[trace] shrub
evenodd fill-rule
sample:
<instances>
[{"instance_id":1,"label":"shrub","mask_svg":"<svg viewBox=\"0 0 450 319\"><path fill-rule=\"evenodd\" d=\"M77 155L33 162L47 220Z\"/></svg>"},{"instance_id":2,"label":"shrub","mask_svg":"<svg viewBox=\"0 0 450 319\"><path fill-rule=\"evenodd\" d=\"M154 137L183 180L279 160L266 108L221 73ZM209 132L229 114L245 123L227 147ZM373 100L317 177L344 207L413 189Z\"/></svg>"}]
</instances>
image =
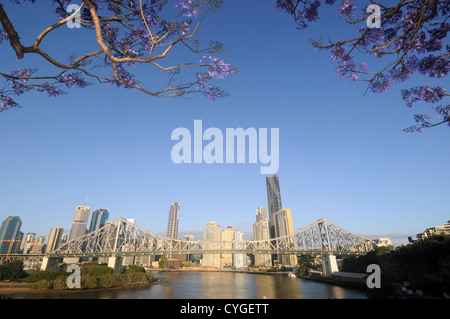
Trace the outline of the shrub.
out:
<instances>
[{"instance_id":1,"label":"shrub","mask_svg":"<svg viewBox=\"0 0 450 319\"><path fill-rule=\"evenodd\" d=\"M31 284L29 288L42 290L47 290L52 288L52 281L50 281L43 279L45 280L40 280Z\"/></svg>"},{"instance_id":2,"label":"shrub","mask_svg":"<svg viewBox=\"0 0 450 319\"><path fill-rule=\"evenodd\" d=\"M68 272L60 271L38 271L25 278L26 283L27 282L35 282L43 280L51 281L57 279L55 278L62 277L66 278L70 275Z\"/></svg>"},{"instance_id":3,"label":"shrub","mask_svg":"<svg viewBox=\"0 0 450 319\"><path fill-rule=\"evenodd\" d=\"M60 276L53 280L52 281L52 289L57 290L64 290L68 288L67 284L67 280L66 276Z\"/></svg>"},{"instance_id":4,"label":"shrub","mask_svg":"<svg viewBox=\"0 0 450 319\"><path fill-rule=\"evenodd\" d=\"M145 273L145 268L141 266L135 265L130 265L126 271L124 272L125 274L134 273Z\"/></svg>"},{"instance_id":5,"label":"shrub","mask_svg":"<svg viewBox=\"0 0 450 319\"><path fill-rule=\"evenodd\" d=\"M81 278L81 288L84 289L92 289L99 288L99 278L101 277L83 276Z\"/></svg>"},{"instance_id":6,"label":"shrub","mask_svg":"<svg viewBox=\"0 0 450 319\"><path fill-rule=\"evenodd\" d=\"M91 276L103 276L112 274L113 270L112 268L104 265L96 265L90 269L88 275Z\"/></svg>"},{"instance_id":7,"label":"shrub","mask_svg":"<svg viewBox=\"0 0 450 319\"><path fill-rule=\"evenodd\" d=\"M0 281L6 280L10 281L14 281L24 276L23 267L23 262L20 260L14 260L16 261L11 261L7 263L4 265L0 265Z\"/></svg>"}]
</instances>

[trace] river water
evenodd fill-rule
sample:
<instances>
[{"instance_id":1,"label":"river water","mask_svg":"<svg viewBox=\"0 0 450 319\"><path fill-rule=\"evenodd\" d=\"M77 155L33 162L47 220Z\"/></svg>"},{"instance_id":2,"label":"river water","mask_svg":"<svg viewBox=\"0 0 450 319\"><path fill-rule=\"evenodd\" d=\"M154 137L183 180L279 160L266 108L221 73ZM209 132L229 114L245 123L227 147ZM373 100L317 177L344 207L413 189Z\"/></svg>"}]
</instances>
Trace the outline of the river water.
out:
<instances>
[{"instance_id":1,"label":"river water","mask_svg":"<svg viewBox=\"0 0 450 319\"><path fill-rule=\"evenodd\" d=\"M67 299L185 299L326 299L365 298L364 293L354 289L326 284L299 278L292 278L282 275L272 275L229 272L158 272L152 274L161 281L146 287L139 287L89 291L68 292L58 293L59 292L21 294L13 295L14 298Z\"/></svg>"}]
</instances>

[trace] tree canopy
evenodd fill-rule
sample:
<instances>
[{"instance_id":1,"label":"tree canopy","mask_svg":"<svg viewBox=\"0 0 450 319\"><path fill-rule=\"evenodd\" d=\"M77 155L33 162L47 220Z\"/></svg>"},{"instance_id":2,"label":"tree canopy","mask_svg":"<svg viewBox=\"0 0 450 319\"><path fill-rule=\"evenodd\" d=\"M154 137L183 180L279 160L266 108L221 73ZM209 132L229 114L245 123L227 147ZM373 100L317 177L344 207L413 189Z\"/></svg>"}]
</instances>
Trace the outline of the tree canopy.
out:
<instances>
[{"instance_id":1,"label":"tree canopy","mask_svg":"<svg viewBox=\"0 0 450 319\"><path fill-rule=\"evenodd\" d=\"M82 5L71 5L69 0L52 0L55 22L37 34L34 43L24 44L4 8L0 4L0 45L8 42L19 60L30 54L38 54L55 68L52 74L44 74L34 67L0 71L6 85L0 90L1 111L20 106L15 97L32 90L46 93L50 96L57 96L65 93L64 89L75 87L82 88L92 85L92 81L120 87L136 89L153 96L164 97L178 97L195 92L213 100L229 94L213 84L213 80L221 80L237 72L236 68L214 55L224 51L223 43L211 40L207 46L201 45L198 38L205 16L220 9L222 0L182 0L168 5L168 0L82 0ZM398 0L394 2L378 0L356 5L350 0L295 0L276 0L276 7L293 17L298 29L303 30L311 23L319 20L319 11L322 4L337 7L336 13L348 24L354 25L355 34L342 39L324 41L323 37L311 41L316 50L329 50L337 64L336 69L338 76L348 79L350 83L365 81L373 93L384 93L398 83L404 83L415 75L419 75L434 79L445 79L450 68L450 45L445 43L450 26L448 21L450 10L450 0ZM401 90L401 96L409 108L419 101L427 103L439 119L432 121L429 114L415 114L416 124L405 129L408 133L443 124L450 126L450 105L443 100L450 95L444 86L425 84ZM57 59L53 53L42 50L41 43L63 25L82 28L90 32L97 45L88 52L66 57L66 61ZM161 88L145 88L132 72L134 68L149 65L153 68L152 72L162 71L167 77L159 81ZM189 60L191 55L186 54L186 60L175 63L164 63L176 47L182 47L188 52L198 56L196 61ZM186 69L195 70L190 81L180 76ZM14 5L35 0L8 0ZM367 63L373 57L378 63Z\"/></svg>"},{"instance_id":2,"label":"tree canopy","mask_svg":"<svg viewBox=\"0 0 450 319\"><path fill-rule=\"evenodd\" d=\"M205 16L220 9L222 1L216 0L189 0L181 1L168 8L166 0L83 0L81 6L70 4L71 0L53 0L52 5L46 4L54 11L55 21L37 34L34 43L23 43L3 4L0 4L0 44L6 45L8 41L18 59L24 59L27 55L36 54L42 57L53 67L54 72L47 74L34 67L11 70L3 70L8 66L3 64L0 75L6 83L0 91L0 112L11 108L20 107L16 97L30 91L44 92L50 97L66 94L65 89L75 87L84 88L96 82L120 87L136 89L156 97L177 97L196 92L202 93L206 98L214 100L228 94L213 84L213 80L223 79L237 71L231 65L213 55L224 51L224 46L216 41L210 41L208 45L202 46L197 36L202 30L201 24ZM97 43L89 52L67 56L65 60L56 58L55 52L47 52L40 45L63 25L69 33L71 28L84 28ZM136 67L151 66L150 72L162 71L167 76L158 81L162 86L154 89L144 87L132 72ZM177 47L183 47L186 52L186 60L167 65L165 60ZM183 69L197 70L192 79L181 81L179 77ZM35 0L10 0L12 6L27 2L35 3ZM197 56L197 60L191 61L189 53ZM70 44L70 35L61 46Z\"/></svg>"},{"instance_id":3,"label":"tree canopy","mask_svg":"<svg viewBox=\"0 0 450 319\"><path fill-rule=\"evenodd\" d=\"M311 22L319 21L319 9L324 1L326 6L337 6L337 12L349 25L355 25L355 34L343 39L323 41L323 38L310 41L317 50L329 50L337 64L336 69L338 76L348 79L351 84L357 81L366 81L371 91L375 93L382 93L388 90L396 83L403 83L416 74L435 79L445 79L450 69L450 44L444 44L450 27L449 21L450 5L449 0L424 0L366 1L365 6L350 0L341 0L335 5L336 0L277 0L277 7L293 17L298 29L306 29ZM411 107L416 102L423 101L429 104L440 119L432 123L428 114L415 114L416 125L406 128L407 132L421 131L421 129L444 124L450 125L450 104L444 104L444 98L450 95L444 87L423 85L401 90L401 95L407 106ZM376 68L370 68L367 62L371 56L377 59Z\"/></svg>"}]
</instances>

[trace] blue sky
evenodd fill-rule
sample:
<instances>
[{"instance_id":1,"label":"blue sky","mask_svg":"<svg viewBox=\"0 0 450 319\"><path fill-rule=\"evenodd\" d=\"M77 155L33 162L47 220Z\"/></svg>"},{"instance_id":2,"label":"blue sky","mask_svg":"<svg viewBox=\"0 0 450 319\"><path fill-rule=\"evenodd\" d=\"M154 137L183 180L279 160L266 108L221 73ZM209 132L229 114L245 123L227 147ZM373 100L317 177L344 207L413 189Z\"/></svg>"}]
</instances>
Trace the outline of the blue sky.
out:
<instances>
[{"instance_id":1,"label":"blue sky","mask_svg":"<svg viewBox=\"0 0 450 319\"><path fill-rule=\"evenodd\" d=\"M228 226L250 232L257 206L267 206L265 178L259 171L261 164L173 164L170 155L175 142L170 139L173 130L181 126L193 130L194 119L203 120L203 128L216 127L225 132L225 128L280 128L280 181L283 206L292 209L295 228L300 229L324 217L353 232L375 238L389 236L398 244L428 227L445 224L449 218L448 197L450 187L449 150L450 131L448 127L437 127L420 134L406 134L402 130L413 123L413 114L429 111L423 104L408 109L400 97L400 89L433 82L425 77L418 77L381 95L367 92L364 82L352 85L337 76L329 52L315 52L308 40L323 35L336 39L351 30L337 15L337 7L323 6L321 20L306 30L297 31L291 18L275 8L275 1L246 0L242 1L226 1L222 9L204 22L209 28L201 36L223 42L228 50L219 56L238 68L239 73L219 83L232 96L212 102L199 95L178 99L153 98L137 91L97 85L84 89L70 89L68 95L50 99L41 93L25 95L18 99L24 108L9 110L0 114L0 220L16 214L23 220L22 231L47 236L53 226L70 228L75 207L83 204L88 193L88 207L110 209L110 221L120 217L135 218L138 226L157 233L166 233L170 202L180 202L180 233L198 233L212 219L224 228ZM30 43L41 29L53 22L53 8L42 4L20 6L9 5L7 9L24 42ZM44 42L42 47L62 55L92 43L81 30L66 28ZM40 57L28 56L19 62L10 47L4 44L1 48L2 72L39 63L40 70L47 67ZM146 68L136 72L138 79L149 82L160 81L159 73Z\"/></svg>"}]
</instances>

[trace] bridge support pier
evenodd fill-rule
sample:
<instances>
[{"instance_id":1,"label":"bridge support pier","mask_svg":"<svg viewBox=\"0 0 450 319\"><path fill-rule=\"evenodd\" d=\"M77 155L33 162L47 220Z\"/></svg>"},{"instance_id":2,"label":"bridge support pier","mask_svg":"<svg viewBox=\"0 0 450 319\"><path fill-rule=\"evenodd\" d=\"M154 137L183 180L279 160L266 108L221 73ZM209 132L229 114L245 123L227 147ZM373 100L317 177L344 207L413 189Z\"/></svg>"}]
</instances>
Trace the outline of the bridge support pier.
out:
<instances>
[{"instance_id":1,"label":"bridge support pier","mask_svg":"<svg viewBox=\"0 0 450 319\"><path fill-rule=\"evenodd\" d=\"M333 274L331 273L337 272L339 271L336 260L336 256L330 254L322 257L322 263L323 277L329 277Z\"/></svg>"},{"instance_id":2,"label":"bridge support pier","mask_svg":"<svg viewBox=\"0 0 450 319\"><path fill-rule=\"evenodd\" d=\"M114 274L119 273L121 273L122 263L122 257L118 257L114 256L108 258L108 267L112 268Z\"/></svg>"},{"instance_id":3,"label":"bridge support pier","mask_svg":"<svg viewBox=\"0 0 450 319\"><path fill-rule=\"evenodd\" d=\"M44 256L41 266L41 270L46 271L57 271L58 269L59 260L57 258L45 257Z\"/></svg>"}]
</instances>

